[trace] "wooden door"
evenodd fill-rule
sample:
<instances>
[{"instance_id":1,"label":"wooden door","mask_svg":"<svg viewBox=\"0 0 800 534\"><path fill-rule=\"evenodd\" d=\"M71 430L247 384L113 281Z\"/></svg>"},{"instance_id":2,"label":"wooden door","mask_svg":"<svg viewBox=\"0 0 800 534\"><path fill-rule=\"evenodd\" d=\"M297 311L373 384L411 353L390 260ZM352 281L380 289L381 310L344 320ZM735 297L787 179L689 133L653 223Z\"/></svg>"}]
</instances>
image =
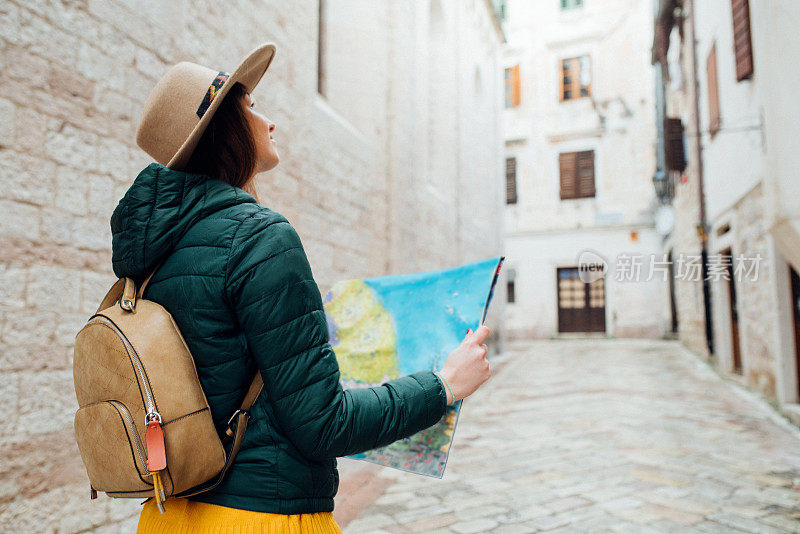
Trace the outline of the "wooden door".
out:
<instances>
[{"instance_id":1,"label":"wooden door","mask_svg":"<svg viewBox=\"0 0 800 534\"><path fill-rule=\"evenodd\" d=\"M586 283L579 278L579 271L577 267L557 268L558 325L558 331L563 333L572 332L605 332L605 298L604 279L602 278L590 283Z\"/></svg>"},{"instance_id":2,"label":"wooden door","mask_svg":"<svg viewBox=\"0 0 800 534\"><path fill-rule=\"evenodd\" d=\"M671 321L671 333L678 333L678 320L675 287L674 274L672 250L668 251L668 264L669 286L670 299Z\"/></svg>"},{"instance_id":3,"label":"wooden door","mask_svg":"<svg viewBox=\"0 0 800 534\"><path fill-rule=\"evenodd\" d=\"M795 342L795 353L797 376L797 387L799 397L800 395L800 275L791 267L789 267L790 271L793 318Z\"/></svg>"},{"instance_id":4,"label":"wooden door","mask_svg":"<svg viewBox=\"0 0 800 534\"><path fill-rule=\"evenodd\" d=\"M726 265L729 300L729 306L731 330L732 362L732 372L739 374L743 373L740 346L738 319L737 297L736 293L733 264L730 262ZM732 258L731 248L721 252L722 255L726 255Z\"/></svg>"}]
</instances>

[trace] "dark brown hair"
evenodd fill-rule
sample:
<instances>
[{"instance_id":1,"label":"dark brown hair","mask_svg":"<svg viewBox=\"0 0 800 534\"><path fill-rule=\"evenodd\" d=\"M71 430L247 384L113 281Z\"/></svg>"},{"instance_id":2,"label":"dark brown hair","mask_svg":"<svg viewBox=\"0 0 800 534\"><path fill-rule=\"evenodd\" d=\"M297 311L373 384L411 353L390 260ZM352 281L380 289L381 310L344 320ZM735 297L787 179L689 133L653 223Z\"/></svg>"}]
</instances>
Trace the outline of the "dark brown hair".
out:
<instances>
[{"instance_id":1,"label":"dark brown hair","mask_svg":"<svg viewBox=\"0 0 800 534\"><path fill-rule=\"evenodd\" d=\"M253 196L260 202L257 195L253 178L256 162L256 148L252 131L249 124L243 99L247 89L237 81L227 94L207 126L185 168L187 172L206 174L240 188Z\"/></svg>"}]
</instances>

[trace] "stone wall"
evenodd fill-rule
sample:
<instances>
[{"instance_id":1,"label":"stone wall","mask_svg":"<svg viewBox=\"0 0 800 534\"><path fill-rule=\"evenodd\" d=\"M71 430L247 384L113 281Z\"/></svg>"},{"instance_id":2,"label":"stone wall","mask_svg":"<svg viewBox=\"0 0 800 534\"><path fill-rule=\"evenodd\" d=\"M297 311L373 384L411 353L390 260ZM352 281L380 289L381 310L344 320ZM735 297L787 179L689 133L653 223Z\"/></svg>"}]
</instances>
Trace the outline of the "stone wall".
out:
<instances>
[{"instance_id":1,"label":"stone wall","mask_svg":"<svg viewBox=\"0 0 800 534\"><path fill-rule=\"evenodd\" d=\"M771 244L772 239L765 226L766 218L763 211L763 186L759 184L712 223L714 228L729 224L730 232L718 237L714 231L710 243L710 254L716 254L730 247L733 255L733 265L737 265L736 257L742 254L745 260L742 273L734 276L738 317L739 344L742 363L742 381L748 386L771 398L776 399L776 371L781 352L778 345L781 308L777 301L778 296L785 297L785 292L776 293L776 268L786 268L782 261L776 261ZM727 280L715 280L711 285L714 321L715 354L720 371L733 376L731 320L729 304L730 293ZM746 273L747 268L754 266L751 259L759 257L757 272Z\"/></svg>"},{"instance_id":2,"label":"stone wall","mask_svg":"<svg viewBox=\"0 0 800 534\"><path fill-rule=\"evenodd\" d=\"M0 100L0 218L0 394L5 418L0 442L4 460L0 469L0 531L132 531L139 508L138 500L89 499L89 487L71 430L76 405L71 368L73 338L114 281L110 260L110 214L138 172L151 161L133 143L138 114L151 88L170 65L185 59L223 70L232 70L246 53L263 40L277 43L277 56L255 93L259 107L275 124L281 165L257 180L262 203L286 215L300 233L322 292L338 279L444 267L500 253L501 168L499 121L502 75L496 60L502 38L484 1L429 0L404 3L377 3L366 0L332 0L326 49L330 100L317 95L317 1L287 2L162 2L150 0L133 4L114 0L0 1L0 63L6 87ZM442 65L444 82L428 82L428 61L440 55L459 59ZM431 17L448 27L444 37L428 28ZM349 32L353 20L368 21L357 36ZM475 91L483 94L481 113L475 114Z\"/></svg>"}]
</instances>

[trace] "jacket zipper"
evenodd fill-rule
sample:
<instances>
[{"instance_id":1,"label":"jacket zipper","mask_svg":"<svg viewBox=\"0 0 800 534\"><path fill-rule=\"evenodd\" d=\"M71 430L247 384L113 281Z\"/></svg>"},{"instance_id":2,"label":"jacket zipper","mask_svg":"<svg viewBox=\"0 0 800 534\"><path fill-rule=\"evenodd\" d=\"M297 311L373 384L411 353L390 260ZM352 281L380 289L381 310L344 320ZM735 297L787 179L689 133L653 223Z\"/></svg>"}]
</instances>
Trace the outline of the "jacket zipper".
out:
<instances>
[{"instance_id":1,"label":"jacket zipper","mask_svg":"<svg viewBox=\"0 0 800 534\"><path fill-rule=\"evenodd\" d=\"M125 418L131 428L134 444L139 456L141 462L146 473L144 474L152 474L147 468L147 464L146 459L142 445L132 417L129 411L125 405L119 401L113 400L107 401L108 402L116 407L117 411Z\"/></svg>"},{"instance_id":2,"label":"jacket zipper","mask_svg":"<svg viewBox=\"0 0 800 534\"><path fill-rule=\"evenodd\" d=\"M96 315L89 319L94 319L111 327L122 341L140 378L140 382L144 391L146 400L146 406L145 427L150 420L155 420L161 423L161 417L156 408L153 395L146 376L143 365L136 351L132 345L116 324L105 316L100 315Z\"/></svg>"}]
</instances>

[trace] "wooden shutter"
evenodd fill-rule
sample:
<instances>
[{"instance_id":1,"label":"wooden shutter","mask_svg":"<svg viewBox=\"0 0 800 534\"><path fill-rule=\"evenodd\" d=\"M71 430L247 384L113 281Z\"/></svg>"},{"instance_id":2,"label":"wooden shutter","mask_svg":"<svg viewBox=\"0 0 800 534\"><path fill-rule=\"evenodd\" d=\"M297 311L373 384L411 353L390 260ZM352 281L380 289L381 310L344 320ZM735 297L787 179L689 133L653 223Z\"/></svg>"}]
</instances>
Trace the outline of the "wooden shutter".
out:
<instances>
[{"instance_id":1,"label":"wooden shutter","mask_svg":"<svg viewBox=\"0 0 800 534\"><path fill-rule=\"evenodd\" d=\"M665 137L665 146L666 166L669 171L674 171L683 172L686 167L686 163L683 138L684 130L680 118L665 118L665 119L664 127Z\"/></svg>"},{"instance_id":2,"label":"wooden shutter","mask_svg":"<svg viewBox=\"0 0 800 534\"><path fill-rule=\"evenodd\" d=\"M732 8L733 32L737 82L750 78L754 70L751 35L751 31L749 7L749 0L731 0Z\"/></svg>"},{"instance_id":3,"label":"wooden shutter","mask_svg":"<svg viewBox=\"0 0 800 534\"><path fill-rule=\"evenodd\" d=\"M583 151L577 153L577 174L576 197L579 198L595 197L595 191L594 156L594 151Z\"/></svg>"},{"instance_id":4,"label":"wooden shutter","mask_svg":"<svg viewBox=\"0 0 800 534\"><path fill-rule=\"evenodd\" d=\"M709 130L712 136L716 134L720 129L721 123L719 99L716 54L716 44L712 45L707 60L707 74L706 78L707 82L709 117Z\"/></svg>"},{"instance_id":5,"label":"wooden shutter","mask_svg":"<svg viewBox=\"0 0 800 534\"><path fill-rule=\"evenodd\" d=\"M560 197L562 200L575 198L576 185L577 179L577 152L571 152L569 153L561 153L559 156L560 180Z\"/></svg>"},{"instance_id":6,"label":"wooden shutter","mask_svg":"<svg viewBox=\"0 0 800 534\"><path fill-rule=\"evenodd\" d=\"M319 94L325 96L327 88L326 71L326 42L327 38L326 31L326 9L325 0L318 0L318 39L317 62L317 90Z\"/></svg>"},{"instance_id":7,"label":"wooden shutter","mask_svg":"<svg viewBox=\"0 0 800 534\"><path fill-rule=\"evenodd\" d=\"M516 204L517 202L516 168L516 158L506 158L506 204Z\"/></svg>"},{"instance_id":8,"label":"wooden shutter","mask_svg":"<svg viewBox=\"0 0 800 534\"><path fill-rule=\"evenodd\" d=\"M578 152L561 153L559 156L560 178L560 197L562 200L569 199L595 197L594 151L582 151Z\"/></svg>"},{"instance_id":9,"label":"wooden shutter","mask_svg":"<svg viewBox=\"0 0 800 534\"><path fill-rule=\"evenodd\" d=\"M512 107L515 107L519 105L521 100L521 90L520 76L519 65L515 65L515 66L511 68L511 79L512 103Z\"/></svg>"},{"instance_id":10,"label":"wooden shutter","mask_svg":"<svg viewBox=\"0 0 800 534\"><path fill-rule=\"evenodd\" d=\"M520 93L520 83L519 64L505 69L505 107L515 107L519 105L521 100Z\"/></svg>"}]
</instances>

